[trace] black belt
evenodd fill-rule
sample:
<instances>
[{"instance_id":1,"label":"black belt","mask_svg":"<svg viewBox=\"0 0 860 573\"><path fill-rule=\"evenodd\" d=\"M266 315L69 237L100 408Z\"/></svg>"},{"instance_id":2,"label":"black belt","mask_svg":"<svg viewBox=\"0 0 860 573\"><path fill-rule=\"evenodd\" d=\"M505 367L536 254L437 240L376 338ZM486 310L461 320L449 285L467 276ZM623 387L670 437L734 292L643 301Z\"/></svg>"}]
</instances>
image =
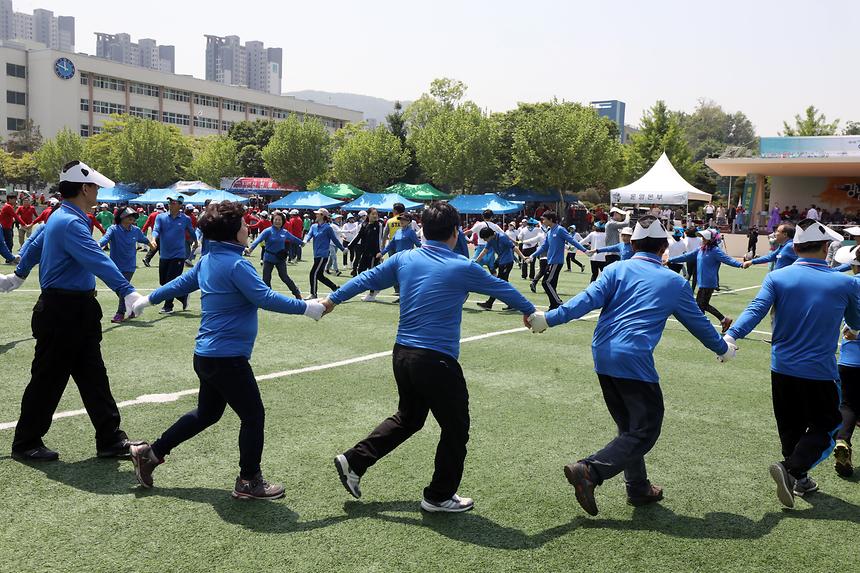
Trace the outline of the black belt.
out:
<instances>
[{"instance_id":1,"label":"black belt","mask_svg":"<svg viewBox=\"0 0 860 573\"><path fill-rule=\"evenodd\" d=\"M83 298L94 298L98 295L96 290L86 291L78 291L53 288L42 289L41 295L45 297L60 297Z\"/></svg>"}]
</instances>

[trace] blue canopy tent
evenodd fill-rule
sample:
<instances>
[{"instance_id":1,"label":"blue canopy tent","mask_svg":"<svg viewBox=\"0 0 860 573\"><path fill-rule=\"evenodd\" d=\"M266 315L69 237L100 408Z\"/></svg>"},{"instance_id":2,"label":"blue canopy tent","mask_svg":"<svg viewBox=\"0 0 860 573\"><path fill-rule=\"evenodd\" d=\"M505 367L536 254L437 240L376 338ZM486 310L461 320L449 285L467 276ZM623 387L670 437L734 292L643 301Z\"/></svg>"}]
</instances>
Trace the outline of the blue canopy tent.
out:
<instances>
[{"instance_id":1,"label":"blue canopy tent","mask_svg":"<svg viewBox=\"0 0 860 573\"><path fill-rule=\"evenodd\" d=\"M185 200L185 204L200 206L204 205L206 200L228 201L242 203L246 203L250 200L248 198L239 196L224 190L206 189L188 189L183 194L195 192L192 196Z\"/></svg>"},{"instance_id":2,"label":"blue canopy tent","mask_svg":"<svg viewBox=\"0 0 860 573\"><path fill-rule=\"evenodd\" d=\"M366 193L357 199L343 206L342 209L348 211L357 211L366 210L370 208L375 208L379 211L388 212L392 212L394 203L402 203L407 210L414 210L423 208L424 204L417 202L411 201L396 193Z\"/></svg>"},{"instance_id":3,"label":"blue canopy tent","mask_svg":"<svg viewBox=\"0 0 860 573\"><path fill-rule=\"evenodd\" d=\"M297 191L291 193L279 200L273 202L269 204L269 209L307 209L330 208L342 205L343 201L331 198L318 192Z\"/></svg>"},{"instance_id":4,"label":"blue canopy tent","mask_svg":"<svg viewBox=\"0 0 860 573\"><path fill-rule=\"evenodd\" d=\"M126 187L119 186L108 188L99 188L97 196L98 203L124 203L139 196L138 195Z\"/></svg>"},{"instance_id":5,"label":"blue canopy tent","mask_svg":"<svg viewBox=\"0 0 860 573\"><path fill-rule=\"evenodd\" d=\"M129 200L129 204L150 205L160 203L167 203L167 196L176 196L177 190L167 188L165 189L150 189L135 199ZM186 200L188 197L180 193Z\"/></svg>"},{"instance_id":6,"label":"blue canopy tent","mask_svg":"<svg viewBox=\"0 0 860 573\"><path fill-rule=\"evenodd\" d=\"M560 198L558 192L552 191L538 191L516 187L511 187L496 193L501 197L510 201L528 202L551 203L558 202ZM571 193L567 192L563 194L564 201L573 203L577 201L576 196Z\"/></svg>"},{"instance_id":7,"label":"blue canopy tent","mask_svg":"<svg viewBox=\"0 0 860 573\"><path fill-rule=\"evenodd\" d=\"M524 206L519 203L515 203L507 200L494 193L488 193L480 195L460 195L448 202L462 214L479 214L488 209L493 211L494 214L506 214L515 213L523 210Z\"/></svg>"}]
</instances>

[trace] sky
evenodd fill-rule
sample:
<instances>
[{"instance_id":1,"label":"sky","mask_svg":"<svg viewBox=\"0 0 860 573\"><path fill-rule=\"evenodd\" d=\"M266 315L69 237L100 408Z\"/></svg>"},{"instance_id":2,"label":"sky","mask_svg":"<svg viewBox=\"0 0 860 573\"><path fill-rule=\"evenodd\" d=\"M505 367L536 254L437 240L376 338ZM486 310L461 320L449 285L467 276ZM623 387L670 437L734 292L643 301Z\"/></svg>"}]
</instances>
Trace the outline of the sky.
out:
<instances>
[{"instance_id":1,"label":"sky","mask_svg":"<svg viewBox=\"0 0 860 573\"><path fill-rule=\"evenodd\" d=\"M860 1L832 0L815 2L790 0L651 1L437 0L423 2L376 0L277 1L244 0L240 2L161 0L100 2L89 0L12 0L16 11L31 12L34 7L76 17L76 51L95 54L95 32L129 33L134 41L147 37L176 46L176 73L205 76L205 35L239 35L242 41L257 40L284 50L284 91L307 89L365 94L390 99L415 100L436 77L452 77L468 85L467 97L489 111L505 111L519 103L552 99L584 102L615 98L626 103L626 123L636 126L643 112L660 98L673 109L692 112L701 98L713 100L729 112L744 111L762 136L778 135L783 122L813 104L831 119L860 121L860 76L857 72L856 39L860 15Z\"/></svg>"}]
</instances>

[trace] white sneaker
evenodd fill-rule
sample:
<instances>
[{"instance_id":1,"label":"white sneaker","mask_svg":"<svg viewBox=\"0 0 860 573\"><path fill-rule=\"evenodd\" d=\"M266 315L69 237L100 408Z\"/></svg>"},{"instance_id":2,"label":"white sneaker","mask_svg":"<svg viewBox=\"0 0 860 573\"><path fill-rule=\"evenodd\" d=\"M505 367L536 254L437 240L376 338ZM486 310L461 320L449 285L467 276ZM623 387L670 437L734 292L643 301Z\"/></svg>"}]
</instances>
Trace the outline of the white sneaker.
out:
<instances>
[{"instance_id":1,"label":"white sneaker","mask_svg":"<svg viewBox=\"0 0 860 573\"><path fill-rule=\"evenodd\" d=\"M334 463L341 481L346 490L354 497L358 499L361 497L360 483L361 477L352 471L347 460L343 454L339 454L334 459Z\"/></svg>"},{"instance_id":2,"label":"white sneaker","mask_svg":"<svg viewBox=\"0 0 860 573\"><path fill-rule=\"evenodd\" d=\"M433 502L424 498L420 504L422 509L428 512L454 512L452 513L464 512L473 509L474 505L473 499L469 498L461 498L455 493L451 498L442 502Z\"/></svg>"},{"instance_id":3,"label":"white sneaker","mask_svg":"<svg viewBox=\"0 0 860 573\"><path fill-rule=\"evenodd\" d=\"M367 302L375 302L377 297L377 293L375 292L369 292L369 293L365 295L362 299L362 301Z\"/></svg>"}]
</instances>

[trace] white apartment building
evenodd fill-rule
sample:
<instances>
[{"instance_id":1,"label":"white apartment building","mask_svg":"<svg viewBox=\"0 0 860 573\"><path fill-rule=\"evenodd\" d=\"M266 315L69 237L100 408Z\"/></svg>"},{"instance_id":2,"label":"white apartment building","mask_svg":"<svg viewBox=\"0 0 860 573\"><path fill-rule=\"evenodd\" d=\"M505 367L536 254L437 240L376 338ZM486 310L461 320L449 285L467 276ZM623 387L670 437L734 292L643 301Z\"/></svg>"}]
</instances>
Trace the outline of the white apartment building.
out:
<instances>
[{"instance_id":1,"label":"white apartment building","mask_svg":"<svg viewBox=\"0 0 860 573\"><path fill-rule=\"evenodd\" d=\"M331 131L363 119L361 112L280 95L124 64L101 58L43 48L36 44L25 44L0 41L0 84L6 93L6 104L0 103L0 136L6 139L30 118L38 125L44 138L51 138L63 128L69 128L86 137L98 133L111 114L127 114L175 125L185 134L200 136L225 133L233 123L245 120L267 119L282 120L293 114L301 118L317 118Z\"/></svg>"},{"instance_id":2,"label":"white apartment building","mask_svg":"<svg viewBox=\"0 0 860 573\"><path fill-rule=\"evenodd\" d=\"M63 51L74 52L75 38L75 17L63 16L55 17L52 11L43 9L35 9L32 14L13 11L12 0L0 0L0 40L14 40L39 42L47 47Z\"/></svg>"}]
</instances>

